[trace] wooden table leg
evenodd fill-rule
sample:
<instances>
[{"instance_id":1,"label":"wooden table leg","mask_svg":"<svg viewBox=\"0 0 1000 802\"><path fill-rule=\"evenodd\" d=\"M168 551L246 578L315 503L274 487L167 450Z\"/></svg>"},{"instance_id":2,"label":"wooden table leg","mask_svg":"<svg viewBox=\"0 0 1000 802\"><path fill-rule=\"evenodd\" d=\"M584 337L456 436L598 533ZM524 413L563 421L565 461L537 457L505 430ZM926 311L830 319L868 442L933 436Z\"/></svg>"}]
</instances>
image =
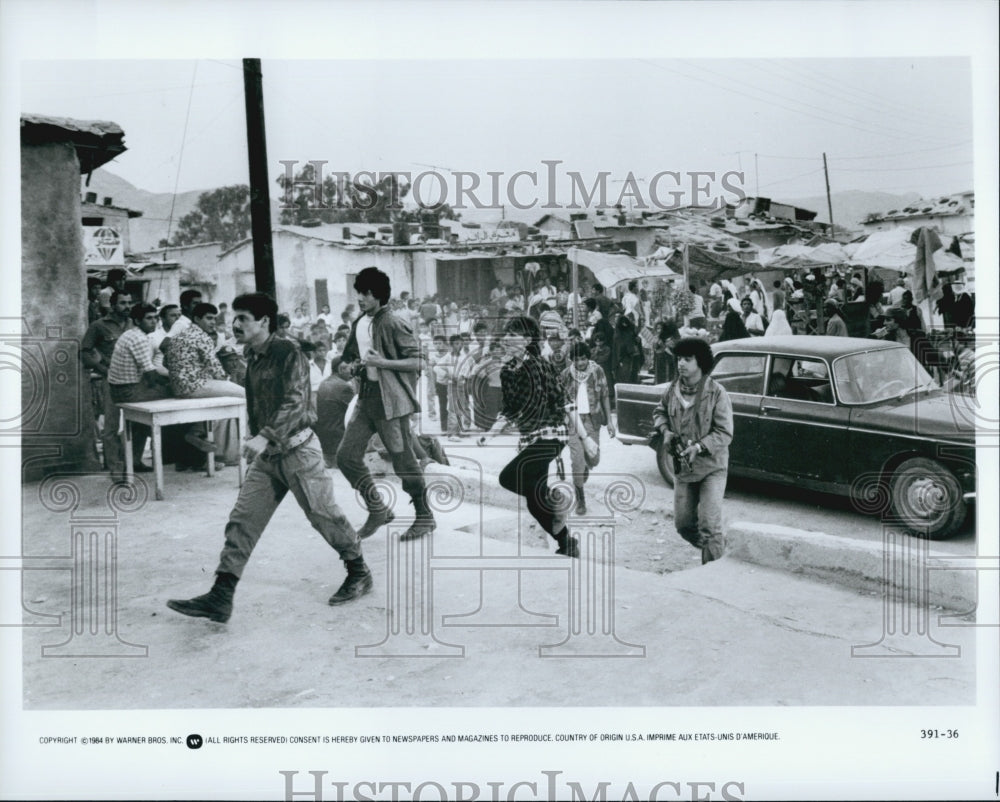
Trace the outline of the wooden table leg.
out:
<instances>
[{"instance_id":1,"label":"wooden table leg","mask_svg":"<svg viewBox=\"0 0 1000 802\"><path fill-rule=\"evenodd\" d=\"M123 435L124 443L125 479L131 485L134 475L134 464L132 448L132 422L127 418L125 418ZM120 415L124 413L119 412Z\"/></svg>"},{"instance_id":2,"label":"wooden table leg","mask_svg":"<svg viewBox=\"0 0 1000 802\"><path fill-rule=\"evenodd\" d=\"M215 457L214 450L208 452L206 461L207 467L207 474L209 477L213 477L215 473ZM210 420L206 420L206 440L214 445L214 421Z\"/></svg>"},{"instance_id":3,"label":"wooden table leg","mask_svg":"<svg viewBox=\"0 0 1000 802\"><path fill-rule=\"evenodd\" d=\"M155 496L157 500L163 500L163 484L164 480L163 469L161 439L161 427L156 423L155 416L151 424L152 433L151 437L152 441L151 447L154 471L155 491Z\"/></svg>"}]
</instances>

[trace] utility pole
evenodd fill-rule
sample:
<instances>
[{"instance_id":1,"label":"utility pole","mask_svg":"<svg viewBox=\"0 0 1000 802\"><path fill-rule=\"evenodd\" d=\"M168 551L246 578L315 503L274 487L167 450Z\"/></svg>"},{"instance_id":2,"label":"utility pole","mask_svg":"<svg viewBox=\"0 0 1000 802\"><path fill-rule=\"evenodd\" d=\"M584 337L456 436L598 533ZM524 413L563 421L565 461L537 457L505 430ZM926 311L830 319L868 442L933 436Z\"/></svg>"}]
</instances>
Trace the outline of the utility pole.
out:
<instances>
[{"instance_id":1,"label":"utility pole","mask_svg":"<svg viewBox=\"0 0 1000 802\"><path fill-rule=\"evenodd\" d=\"M828 211L830 223L830 237L833 238L834 230L834 222L832 210L832 203L831 199L829 178L827 166L827 158L824 151L823 156L824 171L826 187L826 191L828 206Z\"/></svg>"},{"instance_id":2,"label":"utility pole","mask_svg":"<svg viewBox=\"0 0 1000 802\"><path fill-rule=\"evenodd\" d=\"M250 190L251 233L253 246L256 291L266 293L277 300L274 269L268 177L261 67L261 59L243 59Z\"/></svg>"}]
</instances>

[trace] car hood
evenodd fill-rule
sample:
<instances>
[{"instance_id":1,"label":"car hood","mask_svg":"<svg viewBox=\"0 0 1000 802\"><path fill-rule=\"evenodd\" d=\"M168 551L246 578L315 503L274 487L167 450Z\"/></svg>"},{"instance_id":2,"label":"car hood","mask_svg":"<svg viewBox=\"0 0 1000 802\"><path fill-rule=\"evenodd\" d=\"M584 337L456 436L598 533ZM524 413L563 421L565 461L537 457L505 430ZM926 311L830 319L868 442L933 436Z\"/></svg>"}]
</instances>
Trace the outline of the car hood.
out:
<instances>
[{"instance_id":1,"label":"car hood","mask_svg":"<svg viewBox=\"0 0 1000 802\"><path fill-rule=\"evenodd\" d=\"M872 406L858 407L851 412L850 427L870 428L894 433L952 440L975 442L974 400L967 396L951 394L939 390L909 396L897 401L890 401Z\"/></svg>"}]
</instances>

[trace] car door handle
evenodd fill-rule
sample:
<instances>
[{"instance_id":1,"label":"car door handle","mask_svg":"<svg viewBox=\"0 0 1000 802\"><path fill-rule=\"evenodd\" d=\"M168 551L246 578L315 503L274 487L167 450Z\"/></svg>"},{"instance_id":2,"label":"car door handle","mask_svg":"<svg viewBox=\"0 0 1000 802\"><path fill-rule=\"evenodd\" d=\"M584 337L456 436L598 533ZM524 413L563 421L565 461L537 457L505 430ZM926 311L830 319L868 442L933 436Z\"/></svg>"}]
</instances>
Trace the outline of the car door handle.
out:
<instances>
[{"instance_id":1,"label":"car door handle","mask_svg":"<svg viewBox=\"0 0 1000 802\"><path fill-rule=\"evenodd\" d=\"M769 411L774 411L776 412L781 411L782 408L778 406L766 405L761 407L765 413Z\"/></svg>"}]
</instances>

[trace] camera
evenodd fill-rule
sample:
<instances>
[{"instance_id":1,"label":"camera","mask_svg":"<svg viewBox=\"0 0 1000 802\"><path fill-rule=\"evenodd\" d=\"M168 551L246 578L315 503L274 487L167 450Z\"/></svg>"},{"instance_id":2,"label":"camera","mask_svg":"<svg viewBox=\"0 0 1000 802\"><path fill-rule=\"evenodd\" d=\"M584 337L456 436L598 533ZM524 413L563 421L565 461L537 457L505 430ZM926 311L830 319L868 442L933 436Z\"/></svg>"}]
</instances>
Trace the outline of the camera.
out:
<instances>
[{"instance_id":1,"label":"camera","mask_svg":"<svg viewBox=\"0 0 1000 802\"><path fill-rule=\"evenodd\" d=\"M691 461L683 454L686 447L679 436L671 436L668 448L673 461L675 473L680 472L682 466L690 472L692 466Z\"/></svg>"}]
</instances>

